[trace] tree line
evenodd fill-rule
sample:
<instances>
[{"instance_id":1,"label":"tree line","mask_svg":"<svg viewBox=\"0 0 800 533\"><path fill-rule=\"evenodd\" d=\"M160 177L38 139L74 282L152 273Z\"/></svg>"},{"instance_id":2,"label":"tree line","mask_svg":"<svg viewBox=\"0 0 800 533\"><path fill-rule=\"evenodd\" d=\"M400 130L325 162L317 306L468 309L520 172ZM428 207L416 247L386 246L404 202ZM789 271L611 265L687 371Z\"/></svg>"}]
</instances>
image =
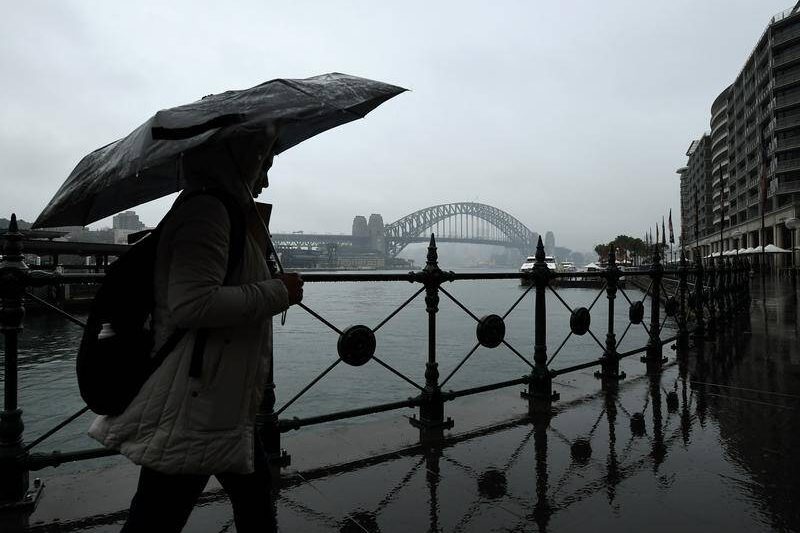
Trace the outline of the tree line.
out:
<instances>
[{"instance_id":1,"label":"tree line","mask_svg":"<svg viewBox=\"0 0 800 533\"><path fill-rule=\"evenodd\" d=\"M634 256L641 258L647 256L652 248L642 239L619 234L614 240L606 244L597 244L594 248L599 260L606 260L613 245L616 250L616 256L618 261L632 261ZM667 245L659 243L660 246L664 247Z\"/></svg>"}]
</instances>

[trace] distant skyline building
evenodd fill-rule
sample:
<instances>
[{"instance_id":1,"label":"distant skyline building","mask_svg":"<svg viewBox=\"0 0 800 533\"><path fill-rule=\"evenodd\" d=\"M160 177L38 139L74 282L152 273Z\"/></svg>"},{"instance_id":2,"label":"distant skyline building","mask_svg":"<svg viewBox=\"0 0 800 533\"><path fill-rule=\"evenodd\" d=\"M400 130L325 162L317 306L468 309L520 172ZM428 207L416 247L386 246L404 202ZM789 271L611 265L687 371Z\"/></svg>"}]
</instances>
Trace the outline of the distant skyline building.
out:
<instances>
[{"instance_id":1,"label":"distant skyline building","mask_svg":"<svg viewBox=\"0 0 800 533\"><path fill-rule=\"evenodd\" d=\"M123 230L140 231L145 229L145 225L140 220L138 215L133 211L125 211L114 216L112 220L112 229L117 230Z\"/></svg>"},{"instance_id":2,"label":"distant skyline building","mask_svg":"<svg viewBox=\"0 0 800 533\"><path fill-rule=\"evenodd\" d=\"M125 211L114 216L112 220L113 240L114 244L124 244L128 242L128 235L145 229L145 225L140 220L137 214L133 211Z\"/></svg>"},{"instance_id":3,"label":"distant skyline building","mask_svg":"<svg viewBox=\"0 0 800 533\"><path fill-rule=\"evenodd\" d=\"M699 239L706 236L709 230L712 213L711 174L711 145L710 134L706 133L699 139L692 141L686 153L689 158L687 165L677 170L681 177L681 226L687 246L692 248Z\"/></svg>"},{"instance_id":4,"label":"distant skyline building","mask_svg":"<svg viewBox=\"0 0 800 533\"><path fill-rule=\"evenodd\" d=\"M796 217L800 198L800 84L800 1L794 6L772 18L732 84L718 95L711 106L710 132L691 144L687 153L688 163L678 170L681 182L681 214L685 243L692 257L698 252L702 258L715 252L773 244L786 249L793 246L791 232L785 225L786 220ZM762 197L764 201L764 232L761 231Z\"/></svg>"}]
</instances>

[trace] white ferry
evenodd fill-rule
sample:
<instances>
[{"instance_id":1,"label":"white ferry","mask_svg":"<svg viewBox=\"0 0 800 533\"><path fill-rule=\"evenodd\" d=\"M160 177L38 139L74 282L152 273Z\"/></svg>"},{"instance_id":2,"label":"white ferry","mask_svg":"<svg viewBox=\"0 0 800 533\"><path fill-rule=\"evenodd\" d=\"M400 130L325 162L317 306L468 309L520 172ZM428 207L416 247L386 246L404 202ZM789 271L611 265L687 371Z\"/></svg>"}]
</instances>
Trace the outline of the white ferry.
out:
<instances>
[{"instance_id":1,"label":"white ferry","mask_svg":"<svg viewBox=\"0 0 800 533\"><path fill-rule=\"evenodd\" d=\"M525 261L520 268L519 271L524 273L532 271L534 267L536 260L536 256L528 256ZM545 264L553 271L557 270L557 262L553 256L545 256Z\"/></svg>"},{"instance_id":2,"label":"white ferry","mask_svg":"<svg viewBox=\"0 0 800 533\"><path fill-rule=\"evenodd\" d=\"M536 256L528 256L525 261L522 265L519 270L522 273L527 273L531 272L534 268L536 260ZM545 263L550 270L555 272L558 268L556 260L553 256L545 256ZM529 280L521 279L521 285L529 285Z\"/></svg>"},{"instance_id":3,"label":"white ferry","mask_svg":"<svg viewBox=\"0 0 800 533\"><path fill-rule=\"evenodd\" d=\"M571 273L577 272L577 268L574 264L573 262L567 261L562 261L559 266L559 270L562 272Z\"/></svg>"}]
</instances>

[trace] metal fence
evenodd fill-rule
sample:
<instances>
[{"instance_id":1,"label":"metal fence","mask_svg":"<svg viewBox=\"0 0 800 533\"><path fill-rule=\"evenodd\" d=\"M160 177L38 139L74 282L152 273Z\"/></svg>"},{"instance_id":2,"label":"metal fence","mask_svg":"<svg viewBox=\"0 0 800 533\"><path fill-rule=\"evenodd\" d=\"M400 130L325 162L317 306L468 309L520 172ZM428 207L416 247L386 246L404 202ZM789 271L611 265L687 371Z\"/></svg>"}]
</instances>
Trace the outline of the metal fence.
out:
<instances>
[{"instance_id":1,"label":"metal fence","mask_svg":"<svg viewBox=\"0 0 800 533\"><path fill-rule=\"evenodd\" d=\"M514 386L526 386L522 393L531 415L549 413L559 396L553 389L554 377L595 367L603 389L613 387L626 375L620 371L620 360L640 354L648 373L658 374L664 362L663 345L674 342L685 348L692 338L711 338L749 309L749 262L735 257L720 257L705 266L699 261L690 266L683 253L677 266L663 267L658 249L654 249L651 265L647 269L621 270L617 264L612 245L606 269L595 272L565 273L552 271L545 262L544 246L539 238L534 267L530 272L457 273L440 269L435 238L431 235L426 264L420 271L393 274L371 273L305 274L305 282L406 282L420 286L412 295L375 326L357 325L342 330L305 304L299 306L337 334L337 358L287 402L277 407L271 375L256 423L271 462L287 465L289 457L281 448L281 433L316 424L405 408L418 408L418 414L409 420L419 431L421 443L439 440L454 422L445 415L445 403L467 396ZM29 484L29 472L61 464L117 454L104 448L68 452L35 453L31 450L87 411L88 406L32 440L25 439L22 412L18 404L18 340L23 328L26 297L82 327L84 322L30 292L33 287L100 283L104 274L70 274L29 269L23 258L23 238L12 215L12 224L2 238L5 243L0 271L0 329L5 338L4 368L5 376L4 408L0 415L0 509L34 508L43 483ZM414 388L418 394L397 401L308 417L285 419L281 417L285 410L312 388L338 364L360 366L373 361ZM428 331L424 383L418 383L375 355L376 341L375 333L424 292ZM443 388L480 347L493 348L505 346L530 369L519 378L452 391ZM475 326L474 346L442 380L437 359L437 317L441 297L451 300ZM529 285L506 311L479 317L447 289L446 284L460 280L475 282L490 280L516 280ZM507 340L505 318L526 298L534 299L533 354L528 354L514 346ZM588 335L598 347L597 354L578 364L557 368L550 365L571 337ZM557 345L547 342L548 309L546 295L549 291L569 313L569 332ZM598 289L590 306L573 308L560 294L559 284L580 279ZM592 328L592 311L604 295L609 315L602 341ZM632 328L643 327L649 340L643 345L621 353L617 348ZM620 294L629 309L628 320L620 337L614 312ZM665 338L661 337L667 320L673 320L677 334ZM640 288L643 294L626 290L622 280Z\"/></svg>"}]
</instances>

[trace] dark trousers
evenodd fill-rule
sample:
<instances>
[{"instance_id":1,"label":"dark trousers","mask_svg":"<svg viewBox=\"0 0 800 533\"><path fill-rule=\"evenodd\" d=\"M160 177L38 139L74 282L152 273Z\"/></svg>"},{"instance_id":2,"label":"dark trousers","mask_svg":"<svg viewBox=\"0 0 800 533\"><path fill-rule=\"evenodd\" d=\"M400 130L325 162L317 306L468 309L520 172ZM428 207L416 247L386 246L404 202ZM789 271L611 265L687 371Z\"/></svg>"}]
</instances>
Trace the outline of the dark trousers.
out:
<instances>
[{"instance_id":1,"label":"dark trousers","mask_svg":"<svg viewBox=\"0 0 800 533\"><path fill-rule=\"evenodd\" d=\"M138 483L137 491L133 498L126 524L121 533L181 532L194 506L210 478L209 475L180 474L174 475L164 474L142 466ZM272 499L270 474L260 446L257 446L255 472L248 474L221 473L215 476L226 492L232 504L236 528L239 533L276 531L276 523L274 503Z\"/></svg>"}]
</instances>

